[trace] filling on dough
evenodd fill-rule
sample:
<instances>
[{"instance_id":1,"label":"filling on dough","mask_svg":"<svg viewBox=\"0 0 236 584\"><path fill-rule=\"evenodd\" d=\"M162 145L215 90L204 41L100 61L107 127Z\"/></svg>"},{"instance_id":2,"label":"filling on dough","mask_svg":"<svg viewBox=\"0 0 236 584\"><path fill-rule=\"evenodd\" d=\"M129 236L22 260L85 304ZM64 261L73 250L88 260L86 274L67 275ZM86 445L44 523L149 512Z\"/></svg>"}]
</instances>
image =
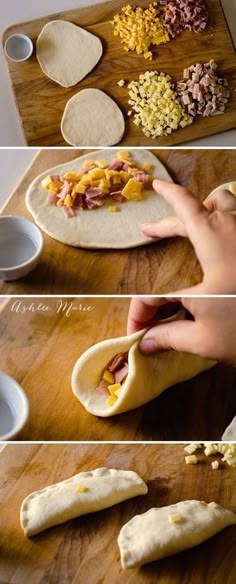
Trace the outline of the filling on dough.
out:
<instances>
[{"instance_id":1,"label":"filling on dough","mask_svg":"<svg viewBox=\"0 0 236 584\"><path fill-rule=\"evenodd\" d=\"M100 383L97 389L100 393L104 393L107 397L106 405L109 407L113 406L120 394L122 390L122 385L126 379L128 374L128 352L124 353L119 353L108 363L106 367L103 371Z\"/></svg>"},{"instance_id":2,"label":"filling on dough","mask_svg":"<svg viewBox=\"0 0 236 584\"><path fill-rule=\"evenodd\" d=\"M43 179L41 186L49 192L46 201L46 205L60 207L68 218L75 216L75 211L79 211L97 209L105 204L106 200L112 203L123 203L128 200L135 201L139 201L143 199L143 190L151 188L153 178L150 173L153 167L148 163L144 163L141 169L133 160L132 155L128 152L119 151L115 159L110 163L105 160L84 160L82 168L61 175L57 174L52 174ZM108 212L119 211L118 206L108 206Z\"/></svg>"}]
</instances>

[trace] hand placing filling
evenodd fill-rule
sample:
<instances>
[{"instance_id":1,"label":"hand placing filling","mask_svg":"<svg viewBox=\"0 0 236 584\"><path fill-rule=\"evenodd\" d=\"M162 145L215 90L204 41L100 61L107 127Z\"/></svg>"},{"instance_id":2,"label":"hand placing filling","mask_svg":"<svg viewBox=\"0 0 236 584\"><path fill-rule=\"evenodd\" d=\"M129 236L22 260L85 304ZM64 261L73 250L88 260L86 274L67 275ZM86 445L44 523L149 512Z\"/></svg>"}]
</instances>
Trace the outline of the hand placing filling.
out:
<instances>
[{"instance_id":1,"label":"hand placing filling","mask_svg":"<svg viewBox=\"0 0 236 584\"><path fill-rule=\"evenodd\" d=\"M107 400L106 405L110 407L115 404L122 390L122 386L128 374L128 353L119 353L109 362L107 366L103 371L100 383L96 390L107 395Z\"/></svg>"},{"instance_id":2,"label":"hand placing filling","mask_svg":"<svg viewBox=\"0 0 236 584\"><path fill-rule=\"evenodd\" d=\"M152 188L152 182L153 178L150 174L152 168L149 163L144 163L142 168L139 168L133 160L131 154L128 152L121 151L117 153L117 158L110 163L105 160L85 160L81 169L61 175L54 174L46 177L42 182L42 187L48 191L48 196L46 200L46 205L61 207L66 216L70 218L74 216L76 211L93 210L103 206L107 199L112 204L107 208L109 212L115 212L120 209L113 203L123 203L128 200L135 201L139 201L143 199L143 190Z\"/></svg>"}]
</instances>

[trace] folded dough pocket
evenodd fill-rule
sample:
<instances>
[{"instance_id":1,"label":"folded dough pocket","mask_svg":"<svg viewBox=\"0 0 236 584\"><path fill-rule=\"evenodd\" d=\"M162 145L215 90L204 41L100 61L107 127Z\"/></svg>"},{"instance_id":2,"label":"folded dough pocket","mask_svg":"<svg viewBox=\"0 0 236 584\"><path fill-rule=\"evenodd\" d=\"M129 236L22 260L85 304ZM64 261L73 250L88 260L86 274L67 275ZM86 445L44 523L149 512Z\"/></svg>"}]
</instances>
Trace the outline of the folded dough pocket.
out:
<instances>
[{"instance_id":1,"label":"folded dough pocket","mask_svg":"<svg viewBox=\"0 0 236 584\"><path fill-rule=\"evenodd\" d=\"M142 330L129 336L105 340L91 347L79 358L74 367L72 375L72 390L87 411L97 416L107 417L133 409L156 398L166 389L175 384L186 380L213 366L215 362L193 355L172 351L167 351L155 356L143 356L139 350L139 343L146 330Z\"/></svg>"},{"instance_id":2,"label":"folded dough pocket","mask_svg":"<svg viewBox=\"0 0 236 584\"><path fill-rule=\"evenodd\" d=\"M123 568L134 568L163 558L200 544L228 526L236 524L236 514L228 510L213 502L208 504L202 501L194 500L182 501L169 506L158 508L152 508L145 513L134 517L121 529L118 539L118 543L121 556L121 563Z\"/></svg>"},{"instance_id":3,"label":"folded dough pocket","mask_svg":"<svg viewBox=\"0 0 236 584\"><path fill-rule=\"evenodd\" d=\"M148 490L145 483L135 471L100 468L89 472L82 472L75 475L68 479L35 492L29 495L23 502L21 507L20 516L21 525L24 532L28 537L35 535L46 529L83 515L105 509L130 498L146 494Z\"/></svg>"}]
</instances>

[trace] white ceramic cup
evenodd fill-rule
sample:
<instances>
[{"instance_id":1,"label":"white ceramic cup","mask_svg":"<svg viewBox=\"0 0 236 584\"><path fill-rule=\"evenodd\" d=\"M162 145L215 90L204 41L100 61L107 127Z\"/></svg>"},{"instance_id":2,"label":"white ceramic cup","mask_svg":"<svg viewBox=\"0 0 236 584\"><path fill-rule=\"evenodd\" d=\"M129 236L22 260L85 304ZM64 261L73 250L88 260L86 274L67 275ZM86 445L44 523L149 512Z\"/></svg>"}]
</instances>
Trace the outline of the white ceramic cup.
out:
<instances>
[{"instance_id":1,"label":"white ceramic cup","mask_svg":"<svg viewBox=\"0 0 236 584\"><path fill-rule=\"evenodd\" d=\"M0 440L5 441L10 440L20 432L28 419L29 411L29 407L28 400L23 390L18 383L4 372L0 371Z\"/></svg>"},{"instance_id":2,"label":"white ceramic cup","mask_svg":"<svg viewBox=\"0 0 236 584\"><path fill-rule=\"evenodd\" d=\"M17 62L21 62L25 61L29 59L33 52L33 43L31 39L26 35L19 33L15 33L6 40L4 49L7 56L10 60Z\"/></svg>"},{"instance_id":3,"label":"white ceramic cup","mask_svg":"<svg viewBox=\"0 0 236 584\"><path fill-rule=\"evenodd\" d=\"M43 237L39 228L27 219L23 217L13 216L0 216L0 280L10 281L19 279L27 274L37 266L43 249Z\"/></svg>"}]
</instances>

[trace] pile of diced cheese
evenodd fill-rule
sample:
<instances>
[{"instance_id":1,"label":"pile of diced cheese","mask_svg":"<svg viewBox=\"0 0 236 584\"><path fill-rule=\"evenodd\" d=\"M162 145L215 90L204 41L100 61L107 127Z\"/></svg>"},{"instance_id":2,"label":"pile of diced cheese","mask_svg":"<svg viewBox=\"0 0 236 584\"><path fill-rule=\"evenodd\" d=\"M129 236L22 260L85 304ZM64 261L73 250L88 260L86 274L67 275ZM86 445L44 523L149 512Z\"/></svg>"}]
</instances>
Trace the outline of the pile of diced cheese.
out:
<instances>
[{"instance_id":1,"label":"pile of diced cheese","mask_svg":"<svg viewBox=\"0 0 236 584\"><path fill-rule=\"evenodd\" d=\"M198 459L195 453L197 451L203 451L206 457L214 456L218 454L223 455L221 462L225 463L234 468L236 468L236 443L206 443L202 444L196 443L192 443L188 445L183 449L189 454L185 458L186 464L198 464ZM219 468L220 464L219 460L214 460L211 464L213 470L217 470Z\"/></svg>"},{"instance_id":2,"label":"pile of diced cheese","mask_svg":"<svg viewBox=\"0 0 236 584\"><path fill-rule=\"evenodd\" d=\"M170 40L166 26L159 16L159 12L157 2L153 2L146 8L139 7L128 5L123 7L120 13L116 14L112 20L112 24L114 28L114 36L120 37L123 47L125 51L136 51L138 55L143 54L146 59L152 59L152 52L150 49L151 45L159 45L167 42Z\"/></svg>"},{"instance_id":3,"label":"pile of diced cheese","mask_svg":"<svg viewBox=\"0 0 236 584\"><path fill-rule=\"evenodd\" d=\"M148 71L139 76L139 81L133 81L128 85L130 98L129 103L132 107L134 114L134 122L137 126L141 126L145 135L154 139L160 136L167 136L180 127L186 127L192 123L193 118L186 113L178 98L170 76L156 71Z\"/></svg>"}]
</instances>

